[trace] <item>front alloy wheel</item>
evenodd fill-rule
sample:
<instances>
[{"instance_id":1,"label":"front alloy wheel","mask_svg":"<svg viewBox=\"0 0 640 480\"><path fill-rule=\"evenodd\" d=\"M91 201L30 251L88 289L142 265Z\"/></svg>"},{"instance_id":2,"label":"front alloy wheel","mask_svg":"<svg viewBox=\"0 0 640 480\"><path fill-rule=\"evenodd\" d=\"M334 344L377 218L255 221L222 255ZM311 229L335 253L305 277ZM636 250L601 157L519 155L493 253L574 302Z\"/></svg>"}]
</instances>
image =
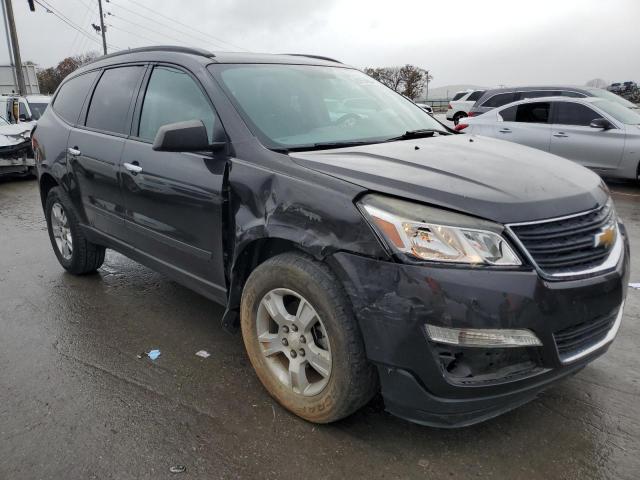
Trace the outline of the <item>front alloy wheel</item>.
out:
<instances>
[{"instance_id":1,"label":"front alloy wheel","mask_svg":"<svg viewBox=\"0 0 640 480\"><path fill-rule=\"evenodd\" d=\"M301 294L289 289L280 288L269 291L260 302L256 317L256 333L267 364L273 375L284 385L292 389L294 393L309 396L317 395L325 388L331 375L332 363L331 351L325 327L312 305Z\"/></svg>"},{"instance_id":2,"label":"front alloy wheel","mask_svg":"<svg viewBox=\"0 0 640 480\"><path fill-rule=\"evenodd\" d=\"M327 266L301 253L290 252L278 255L267 260L254 269L245 284L242 295L240 318L243 339L249 359L264 387L284 407L304 419L318 423L328 423L348 416L367 402L377 390L377 379L375 369L367 360L361 335L348 298L342 288L341 283Z\"/></svg>"}]
</instances>

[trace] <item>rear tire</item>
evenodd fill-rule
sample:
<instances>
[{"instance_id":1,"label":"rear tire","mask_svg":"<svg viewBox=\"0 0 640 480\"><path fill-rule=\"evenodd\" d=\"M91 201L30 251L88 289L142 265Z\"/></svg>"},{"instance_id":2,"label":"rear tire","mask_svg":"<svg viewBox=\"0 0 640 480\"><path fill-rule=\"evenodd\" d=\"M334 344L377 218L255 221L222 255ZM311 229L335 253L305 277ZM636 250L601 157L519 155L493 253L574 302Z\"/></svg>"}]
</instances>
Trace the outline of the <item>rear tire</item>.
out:
<instances>
[{"instance_id":1,"label":"rear tire","mask_svg":"<svg viewBox=\"0 0 640 480\"><path fill-rule=\"evenodd\" d=\"M286 253L272 258L263 263L252 272L243 290L241 305L241 329L247 353L259 379L267 390L282 406L306 420L317 423L329 423L350 415L369 401L377 390L377 377L374 367L368 362L360 332L349 302L337 279L328 267L302 254Z\"/></svg>"},{"instance_id":2,"label":"rear tire","mask_svg":"<svg viewBox=\"0 0 640 480\"><path fill-rule=\"evenodd\" d=\"M95 272L104 262L106 248L88 241L80 227L79 218L71 202L63 190L59 187L53 187L48 193L45 205L45 214L49 235L54 252L60 263L66 270L75 275L80 275Z\"/></svg>"},{"instance_id":3,"label":"rear tire","mask_svg":"<svg viewBox=\"0 0 640 480\"><path fill-rule=\"evenodd\" d=\"M464 118L468 116L466 113L462 112L458 112L454 115L453 119L453 123L457 126L461 118Z\"/></svg>"}]
</instances>

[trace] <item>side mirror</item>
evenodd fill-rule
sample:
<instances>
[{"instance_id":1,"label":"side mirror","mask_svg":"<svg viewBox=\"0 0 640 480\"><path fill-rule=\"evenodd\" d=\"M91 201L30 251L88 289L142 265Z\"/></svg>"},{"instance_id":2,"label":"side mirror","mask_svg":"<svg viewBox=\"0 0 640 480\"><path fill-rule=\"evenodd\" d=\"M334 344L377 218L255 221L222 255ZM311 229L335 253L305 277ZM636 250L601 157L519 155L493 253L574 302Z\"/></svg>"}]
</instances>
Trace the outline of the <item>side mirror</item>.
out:
<instances>
[{"instance_id":1,"label":"side mirror","mask_svg":"<svg viewBox=\"0 0 640 480\"><path fill-rule=\"evenodd\" d=\"M204 151L223 148L227 143L224 141L210 142L205 125L201 120L192 120L188 121L180 122L164 125L159 128L151 148L156 151L187 152Z\"/></svg>"},{"instance_id":2,"label":"side mirror","mask_svg":"<svg viewBox=\"0 0 640 480\"><path fill-rule=\"evenodd\" d=\"M606 130L611 129L614 127L612 123L606 119L604 118L597 118L593 120L592 120L589 127L594 128Z\"/></svg>"}]
</instances>

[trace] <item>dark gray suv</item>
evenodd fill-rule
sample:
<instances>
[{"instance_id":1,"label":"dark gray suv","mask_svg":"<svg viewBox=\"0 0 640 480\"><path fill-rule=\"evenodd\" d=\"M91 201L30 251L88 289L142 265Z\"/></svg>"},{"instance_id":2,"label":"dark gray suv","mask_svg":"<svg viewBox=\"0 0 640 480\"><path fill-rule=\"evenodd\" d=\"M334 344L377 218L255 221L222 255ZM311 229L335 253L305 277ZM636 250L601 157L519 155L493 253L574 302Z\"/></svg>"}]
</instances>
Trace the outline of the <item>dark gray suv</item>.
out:
<instances>
[{"instance_id":1,"label":"dark gray suv","mask_svg":"<svg viewBox=\"0 0 640 480\"><path fill-rule=\"evenodd\" d=\"M39 121L33 137L42 202L53 250L64 269L79 276L97 271L108 247L163 273L226 307L222 325L231 332L240 329L249 359L266 390L286 408L311 422L331 422L351 414L381 389L386 408L395 415L427 425L462 426L481 421L525 403L554 382L575 373L608 349L622 321L629 262L627 237L605 186L597 175L572 162L516 144L455 134L408 100L355 69L330 59L310 56L214 53L178 47L151 47L104 56L67 77Z\"/></svg>"}]
</instances>

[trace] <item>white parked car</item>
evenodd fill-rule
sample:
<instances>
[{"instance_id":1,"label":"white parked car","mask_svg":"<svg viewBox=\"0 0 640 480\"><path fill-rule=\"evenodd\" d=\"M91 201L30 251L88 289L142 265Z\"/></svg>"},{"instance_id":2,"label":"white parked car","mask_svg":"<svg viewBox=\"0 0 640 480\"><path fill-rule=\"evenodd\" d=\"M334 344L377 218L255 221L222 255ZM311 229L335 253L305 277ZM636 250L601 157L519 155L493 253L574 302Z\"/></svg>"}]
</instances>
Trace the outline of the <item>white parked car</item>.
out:
<instances>
[{"instance_id":1,"label":"white parked car","mask_svg":"<svg viewBox=\"0 0 640 480\"><path fill-rule=\"evenodd\" d=\"M640 114L617 103L599 97L572 98L568 97L545 97L519 101L492 110L477 117L464 118L455 129L467 133L497 138L525 145L552 153L576 162L592 169L603 176L633 179L637 179L640 172Z\"/></svg>"},{"instance_id":2,"label":"white parked car","mask_svg":"<svg viewBox=\"0 0 640 480\"><path fill-rule=\"evenodd\" d=\"M449 103L446 115L447 120L453 121L454 125L457 125L460 119L468 116L468 112L469 112L477 100L481 97L485 90L465 90L467 91L457 92Z\"/></svg>"},{"instance_id":3,"label":"white parked car","mask_svg":"<svg viewBox=\"0 0 640 480\"><path fill-rule=\"evenodd\" d=\"M28 122L13 124L8 123L4 119L0 119L0 175L14 173L35 173L35 163L31 149L31 137L32 125Z\"/></svg>"}]
</instances>

